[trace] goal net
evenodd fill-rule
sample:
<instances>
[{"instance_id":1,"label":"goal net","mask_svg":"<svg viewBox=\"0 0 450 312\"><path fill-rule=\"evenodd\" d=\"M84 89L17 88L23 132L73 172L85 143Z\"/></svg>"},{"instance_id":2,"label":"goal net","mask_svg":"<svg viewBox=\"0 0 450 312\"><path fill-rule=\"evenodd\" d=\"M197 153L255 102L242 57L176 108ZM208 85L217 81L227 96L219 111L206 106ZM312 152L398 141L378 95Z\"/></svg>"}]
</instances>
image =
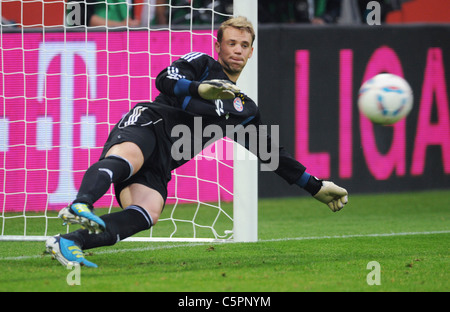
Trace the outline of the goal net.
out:
<instances>
[{"instance_id":1,"label":"goal net","mask_svg":"<svg viewBox=\"0 0 450 312\"><path fill-rule=\"evenodd\" d=\"M62 227L57 212L74 199L85 170L97 161L110 130L136 103L152 101L159 93L154 84L158 73L176 59L190 52L203 52L215 57L214 45L216 30L220 23L239 11L243 16L248 8L248 0L191 0L160 0L86 1L43 0L28 1L6 0L1 3L2 20L0 30L0 240L44 240L49 236L74 230L73 226ZM223 138L182 167L174 171L168 189L168 201L156 227L127 240L235 240L236 223L242 228L256 222L254 212L251 219L238 223L236 197L246 198L252 194L236 196L234 190L238 173L235 161L223 155L230 155L229 150L235 148L231 140ZM112 188L95 205L98 215L119 209ZM244 2L247 7L238 8Z\"/></svg>"}]
</instances>

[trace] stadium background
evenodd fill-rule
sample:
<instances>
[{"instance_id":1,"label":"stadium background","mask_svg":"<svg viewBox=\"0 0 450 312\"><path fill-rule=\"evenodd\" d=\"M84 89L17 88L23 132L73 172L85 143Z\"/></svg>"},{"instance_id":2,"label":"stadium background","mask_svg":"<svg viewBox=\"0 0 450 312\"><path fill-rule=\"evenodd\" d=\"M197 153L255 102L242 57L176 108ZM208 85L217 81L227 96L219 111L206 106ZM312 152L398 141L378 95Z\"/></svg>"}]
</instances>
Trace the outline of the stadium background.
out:
<instances>
[{"instance_id":1,"label":"stadium background","mask_svg":"<svg viewBox=\"0 0 450 312\"><path fill-rule=\"evenodd\" d=\"M280 141L287 149L295 154L297 159L305 164L310 172L320 177L330 179L354 192L381 192L448 188L450 184L450 134L448 89L450 78L450 43L445 38L450 37L450 27L442 25L386 25L379 27L306 27L282 26L259 27L260 47L259 82L260 107L266 122L280 125ZM363 81L385 70L405 77L414 90L414 108L406 120L389 127L374 126L364 118L360 118L357 106L358 90ZM259 186L261 196L293 196L301 193L294 187L286 187L286 183L275 183L273 175L261 171Z\"/></svg>"}]
</instances>

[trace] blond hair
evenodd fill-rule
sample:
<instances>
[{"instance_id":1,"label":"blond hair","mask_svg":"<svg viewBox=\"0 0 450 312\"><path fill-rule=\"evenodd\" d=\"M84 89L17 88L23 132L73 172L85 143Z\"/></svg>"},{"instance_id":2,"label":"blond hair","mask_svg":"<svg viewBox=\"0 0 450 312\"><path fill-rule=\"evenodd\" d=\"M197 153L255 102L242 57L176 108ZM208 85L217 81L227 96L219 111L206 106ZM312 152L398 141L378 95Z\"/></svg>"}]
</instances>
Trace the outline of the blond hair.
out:
<instances>
[{"instance_id":1,"label":"blond hair","mask_svg":"<svg viewBox=\"0 0 450 312\"><path fill-rule=\"evenodd\" d=\"M228 27L232 27L237 29L246 31L251 35L252 39L252 40L251 44L252 46L256 36L255 33L254 29L251 22L245 17L241 16L237 16L239 17L234 17L229 19L222 23L217 33L217 41L220 42L222 41L223 35L224 30Z\"/></svg>"}]
</instances>

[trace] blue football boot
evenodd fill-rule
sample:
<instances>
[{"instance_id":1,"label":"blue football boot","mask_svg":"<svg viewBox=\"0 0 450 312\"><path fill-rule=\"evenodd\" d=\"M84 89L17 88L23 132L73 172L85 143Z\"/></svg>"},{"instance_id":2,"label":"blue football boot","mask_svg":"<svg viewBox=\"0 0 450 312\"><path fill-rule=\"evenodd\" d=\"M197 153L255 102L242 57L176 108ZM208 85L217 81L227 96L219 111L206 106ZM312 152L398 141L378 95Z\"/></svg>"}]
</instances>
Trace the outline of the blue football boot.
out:
<instances>
[{"instance_id":1,"label":"blue football boot","mask_svg":"<svg viewBox=\"0 0 450 312\"><path fill-rule=\"evenodd\" d=\"M64 221L63 225L70 224L80 224L83 229L87 229L91 235L93 233L97 234L102 232L105 230L106 226L103 220L99 217L94 214L87 204L81 203L75 203L71 205L64 208L59 212L58 217Z\"/></svg>"},{"instance_id":2,"label":"blue football boot","mask_svg":"<svg viewBox=\"0 0 450 312\"><path fill-rule=\"evenodd\" d=\"M73 241L63 238L58 235L48 238L46 242L46 248L47 252L51 254L53 258L59 261L63 266L67 267L67 265L71 263L76 262L87 267L91 267L95 268L99 267L96 264L89 261L84 258L84 254L80 247L76 245Z\"/></svg>"}]
</instances>

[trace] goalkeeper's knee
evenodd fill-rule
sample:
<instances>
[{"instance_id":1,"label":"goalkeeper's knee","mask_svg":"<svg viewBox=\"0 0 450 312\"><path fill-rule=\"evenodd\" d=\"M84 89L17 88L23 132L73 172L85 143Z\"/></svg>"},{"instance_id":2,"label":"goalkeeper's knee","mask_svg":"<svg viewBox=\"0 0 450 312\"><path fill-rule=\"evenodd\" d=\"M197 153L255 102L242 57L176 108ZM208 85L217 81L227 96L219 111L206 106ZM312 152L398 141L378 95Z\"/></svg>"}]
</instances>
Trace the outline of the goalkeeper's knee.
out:
<instances>
[{"instance_id":1,"label":"goalkeeper's knee","mask_svg":"<svg viewBox=\"0 0 450 312\"><path fill-rule=\"evenodd\" d=\"M85 173L76 198L74 202L78 202L85 203L91 206L106 193L112 183L120 182L129 178L133 172L133 166L125 159L119 156L111 155L99 161L91 166Z\"/></svg>"}]
</instances>

